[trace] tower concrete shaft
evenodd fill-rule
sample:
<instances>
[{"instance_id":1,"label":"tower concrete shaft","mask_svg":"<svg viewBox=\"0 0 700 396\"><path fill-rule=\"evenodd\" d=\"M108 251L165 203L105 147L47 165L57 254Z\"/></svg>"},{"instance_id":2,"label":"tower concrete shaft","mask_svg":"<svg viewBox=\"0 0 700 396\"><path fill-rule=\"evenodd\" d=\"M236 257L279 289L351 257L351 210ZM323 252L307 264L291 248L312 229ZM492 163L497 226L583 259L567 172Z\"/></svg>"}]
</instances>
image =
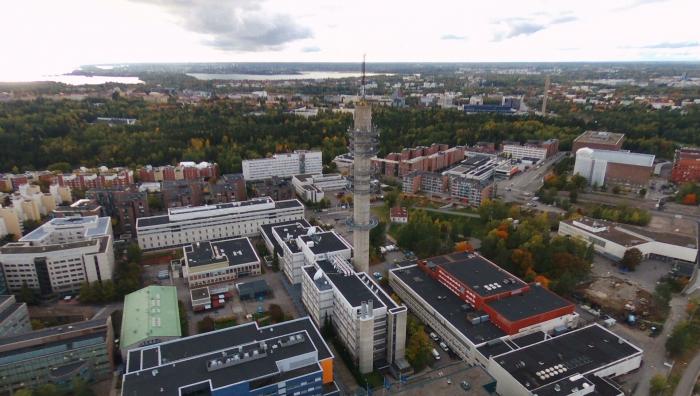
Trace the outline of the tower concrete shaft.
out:
<instances>
[{"instance_id":1,"label":"tower concrete shaft","mask_svg":"<svg viewBox=\"0 0 700 396\"><path fill-rule=\"evenodd\" d=\"M371 107L363 102L355 106L354 117L354 127L351 133L351 141L354 157L353 181L354 185L353 193L354 207L353 217L351 223L353 230L354 265L356 270L360 272L369 272L369 230L377 224L376 220L371 218L370 213L370 170L371 158L376 154L378 147L378 131L372 126Z\"/></svg>"}]
</instances>

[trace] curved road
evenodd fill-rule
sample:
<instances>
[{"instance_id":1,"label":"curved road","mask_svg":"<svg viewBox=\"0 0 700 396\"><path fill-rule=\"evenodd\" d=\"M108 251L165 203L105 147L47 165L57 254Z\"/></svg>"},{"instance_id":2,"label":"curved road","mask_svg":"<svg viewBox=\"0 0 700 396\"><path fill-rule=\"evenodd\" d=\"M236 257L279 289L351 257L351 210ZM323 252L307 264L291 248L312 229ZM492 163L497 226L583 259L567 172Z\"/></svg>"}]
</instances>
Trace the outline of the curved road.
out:
<instances>
[{"instance_id":1,"label":"curved road","mask_svg":"<svg viewBox=\"0 0 700 396\"><path fill-rule=\"evenodd\" d=\"M674 396L690 396L694 386L700 374L700 354L697 354L694 358L688 365L685 370L674 392Z\"/></svg>"}]
</instances>

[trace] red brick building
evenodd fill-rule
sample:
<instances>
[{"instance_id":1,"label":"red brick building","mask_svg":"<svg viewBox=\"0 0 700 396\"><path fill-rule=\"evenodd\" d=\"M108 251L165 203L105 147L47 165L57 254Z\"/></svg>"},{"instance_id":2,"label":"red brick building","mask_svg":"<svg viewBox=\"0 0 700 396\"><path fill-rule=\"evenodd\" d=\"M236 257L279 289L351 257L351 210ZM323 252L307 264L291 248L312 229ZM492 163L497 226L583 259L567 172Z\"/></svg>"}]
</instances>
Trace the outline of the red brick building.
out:
<instances>
[{"instance_id":1,"label":"red brick building","mask_svg":"<svg viewBox=\"0 0 700 396\"><path fill-rule=\"evenodd\" d=\"M700 182L700 148L685 147L676 151L670 180L675 183Z\"/></svg>"},{"instance_id":2,"label":"red brick building","mask_svg":"<svg viewBox=\"0 0 700 396\"><path fill-rule=\"evenodd\" d=\"M624 134L601 131L586 131L577 137L573 142L571 152L576 153L581 148L587 147L592 149L596 149L618 151L621 149L624 141Z\"/></svg>"}]
</instances>

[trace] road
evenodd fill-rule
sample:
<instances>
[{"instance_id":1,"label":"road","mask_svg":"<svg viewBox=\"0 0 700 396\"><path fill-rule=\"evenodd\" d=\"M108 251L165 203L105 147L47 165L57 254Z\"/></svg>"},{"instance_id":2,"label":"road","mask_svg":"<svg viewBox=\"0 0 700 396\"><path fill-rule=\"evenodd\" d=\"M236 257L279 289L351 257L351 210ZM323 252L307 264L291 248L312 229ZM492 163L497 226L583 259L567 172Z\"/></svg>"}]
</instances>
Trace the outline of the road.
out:
<instances>
[{"instance_id":1,"label":"road","mask_svg":"<svg viewBox=\"0 0 700 396\"><path fill-rule=\"evenodd\" d=\"M696 354L694 358L687 366L681 378L674 391L674 396L690 396L695 384L700 376L700 354Z\"/></svg>"},{"instance_id":2,"label":"road","mask_svg":"<svg viewBox=\"0 0 700 396\"><path fill-rule=\"evenodd\" d=\"M531 168L524 172L518 174L508 180L503 180L496 183L497 187L497 194L502 196L504 201L523 201L522 194L527 193L531 194L538 190L543 185L543 178L551 166L563 158L567 154L564 152L560 152L545 161L538 167Z\"/></svg>"}]
</instances>

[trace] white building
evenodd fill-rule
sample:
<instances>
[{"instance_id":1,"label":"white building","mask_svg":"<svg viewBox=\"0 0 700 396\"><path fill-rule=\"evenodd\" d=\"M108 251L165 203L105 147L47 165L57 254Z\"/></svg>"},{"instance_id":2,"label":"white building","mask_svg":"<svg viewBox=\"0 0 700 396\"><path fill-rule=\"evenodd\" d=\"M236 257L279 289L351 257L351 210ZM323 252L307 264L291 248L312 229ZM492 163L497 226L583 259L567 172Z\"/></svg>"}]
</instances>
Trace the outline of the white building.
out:
<instances>
[{"instance_id":1,"label":"white building","mask_svg":"<svg viewBox=\"0 0 700 396\"><path fill-rule=\"evenodd\" d=\"M513 159L526 160L536 160L532 162L534 163L546 159L547 155L547 147L540 147L533 145L507 144L503 144L503 153L509 154Z\"/></svg>"},{"instance_id":2,"label":"white building","mask_svg":"<svg viewBox=\"0 0 700 396\"><path fill-rule=\"evenodd\" d=\"M645 258L652 258L678 260L695 263L698 254L697 237L697 227L694 235L685 235L678 233L678 230L666 232L656 232L649 229L583 217L577 220L560 221L558 235L570 236L582 240L587 243L592 244L596 252L607 256L616 260L620 260L628 249L637 248Z\"/></svg>"},{"instance_id":3,"label":"white building","mask_svg":"<svg viewBox=\"0 0 700 396\"><path fill-rule=\"evenodd\" d=\"M114 263L112 224L109 217L88 216L80 217L56 218L29 233L17 242L7 244L0 248L0 263L5 273L8 289L15 292L19 291L24 283L43 294L63 294L77 292L82 283L108 280L112 278Z\"/></svg>"},{"instance_id":4,"label":"white building","mask_svg":"<svg viewBox=\"0 0 700 396\"><path fill-rule=\"evenodd\" d=\"M655 155L635 153L627 151L618 151L594 149L585 147L580 149L576 153L576 159L574 167L574 173L582 176L588 180L589 184L601 186L606 185L608 181L612 182L639 185L645 185L648 181L653 170Z\"/></svg>"},{"instance_id":5,"label":"white building","mask_svg":"<svg viewBox=\"0 0 700 396\"><path fill-rule=\"evenodd\" d=\"M32 331L29 314L26 303L18 303L16 300L14 295L0 295L0 337L16 335L26 333Z\"/></svg>"},{"instance_id":6,"label":"white building","mask_svg":"<svg viewBox=\"0 0 700 396\"><path fill-rule=\"evenodd\" d=\"M245 201L195 207L175 208L170 208L167 215L138 218L136 226L138 245L144 250L158 250L178 247L200 241L208 241L241 236L254 236L258 234L260 225L276 223L285 221L302 219L304 214L304 206L299 200L273 201L269 196Z\"/></svg>"},{"instance_id":7,"label":"white building","mask_svg":"<svg viewBox=\"0 0 700 396\"><path fill-rule=\"evenodd\" d=\"M317 174L313 175L309 174L303 174L301 175L295 175L291 180L297 194L306 201L319 202L325 197L325 192L344 189L347 184L346 178L339 174Z\"/></svg>"},{"instance_id":8,"label":"white building","mask_svg":"<svg viewBox=\"0 0 700 396\"><path fill-rule=\"evenodd\" d=\"M242 172L246 181L252 181L270 178L274 176L281 177L291 177L298 174L313 174L322 173L322 151L309 151L297 150L292 153L276 154L269 158L246 160L242 160Z\"/></svg>"},{"instance_id":9,"label":"white building","mask_svg":"<svg viewBox=\"0 0 700 396\"><path fill-rule=\"evenodd\" d=\"M347 260L336 256L328 260L319 260L315 264L303 267L302 300L314 323L320 328L326 325L332 325L338 337L348 350L360 372L367 373L380 368L379 364L389 364L395 370L402 371L408 367L405 357L405 336L407 316L407 307L395 303L366 273L356 272Z\"/></svg>"},{"instance_id":10,"label":"white building","mask_svg":"<svg viewBox=\"0 0 700 396\"><path fill-rule=\"evenodd\" d=\"M278 225L265 226L261 227L261 232L270 252L277 252L279 265L290 283L299 284L302 280L302 267L312 264L319 260L337 256L349 260L352 256L352 246L334 231L325 232L318 228L310 226L305 222L295 222Z\"/></svg>"},{"instance_id":11,"label":"white building","mask_svg":"<svg viewBox=\"0 0 700 396\"><path fill-rule=\"evenodd\" d=\"M252 275L259 275L261 271L260 259L249 238L237 238L212 242L208 241L194 243L183 247L183 276L186 280L189 287L193 288L226 282L231 282L241 277Z\"/></svg>"}]
</instances>

